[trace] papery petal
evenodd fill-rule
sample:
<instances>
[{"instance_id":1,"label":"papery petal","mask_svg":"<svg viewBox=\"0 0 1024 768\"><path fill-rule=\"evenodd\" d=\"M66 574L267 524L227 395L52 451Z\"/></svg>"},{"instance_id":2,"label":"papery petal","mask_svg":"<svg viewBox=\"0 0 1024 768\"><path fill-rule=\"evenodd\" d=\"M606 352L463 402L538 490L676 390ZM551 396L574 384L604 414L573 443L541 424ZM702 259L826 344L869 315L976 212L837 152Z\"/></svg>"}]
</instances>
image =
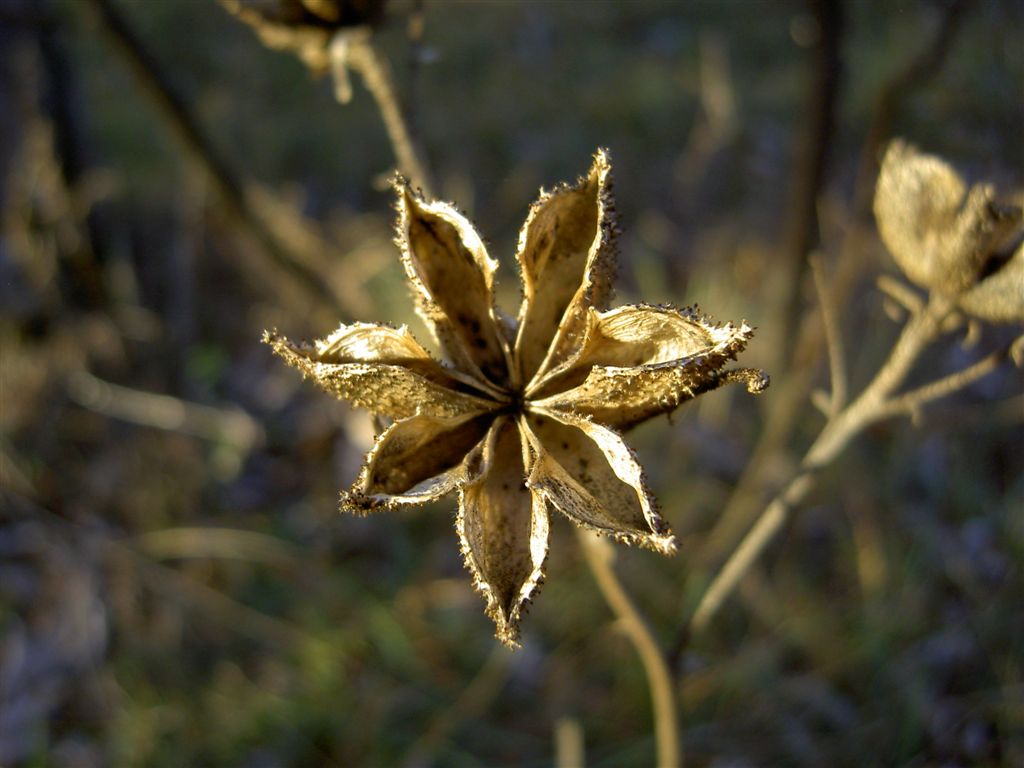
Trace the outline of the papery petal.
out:
<instances>
[{"instance_id":1,"label":"papery petal","mask_svg":"<svg viewBox=\"0 0 1024 768\"><path fill-rule=\"evenodd\" d=\"M442 202L427 203L405 184L397 186L399 201L398 243L402 251L404 267L415 292L419 311L456 367L467 372L482 373L491 383L500 384L506 381L509 353L497 323L493 292L493 276L498 264L490 258L482 241L469 221L451 206Z\"/></svg>"},{"instance_id":2,"label":"papery petal","mask_svg":"<svg viewBox=\"0 0 1024 768\"><path fill-rule=\"evenodd\" d=\"M358 512L366 512L380 507L424 503L438 499L453 490L458 484L475 475L476 458L474 452L486 435L493 419L490 415L441 418L424 415L415 415L390 425L379 437L367 458L356 484L342 498L342 506Z\"/></svg>"},{"instance_id":3,"label":"papery petal","mask_svg":"<svg viewBox=\"0 0 1024 768\"><path fill-rule=\"evenodd\" d=\"M969 189L956 171L939 157L921 153L914 147L897 139L888 146L879 174L873 207L880 234L893 258L909 279L921 286L955 295L974 284L987 258L1011 230L1021 222L1020 209L996 204L991 185L979 184Z\"/></svg>"},{"instance_id":4,"label":"papery petal","mask_svg":"<svg viewBox=\"0 0 1024 768\"><path fill-rule=\"evenodd\" d=\"M655 503L646 485L641 467L632 451L614 431L573 414L552 413L534 413L521 419L521 427L528 438L534 457L527 484L577 524L611 535L620 540L641 545L666 554L675 552L675 540L656 511Z\"/></svg>"},{"instance_id":5,"label":"papery petal","mask_svg":"<svg viewBox=\"0 0 1024 768\"><path fill-rule=\"evenodd\" d=\"M746 323L717 325L693 308L681 310L647 306L624 306L605 313L591 312L585 337L576 356L546 378L531 400L534 406L561 412L578 413L617 429L626 429L656 415L671 411L687 400L737 378L745 380L749 391L759 392L767 387L767 376L757 371L738 376L724 376L722 368L741 351L754 332Z\"/></svg>"},{"instance_id":6,"label":"papery petal","mask_svg":"<svg viewBox=\"0 0 1024 768\"><path fill-rule=\"evenodd\" d=\"M295 344L273 332L266 332L263 339L285 361L316 381L322 388L355 405L394 419L406 418L418 412L440 417L482 413L495 408L495 403L471 393L462 379L457 379L416 344L405 330L365 324L343 326L334 334L312 346Z\"/></svg>"},{"instance_id":7,"label":"papery petal","mask_svg":"<svg viewBox=\"0 0 1024 768\"><path fill-rule=\"evenodd\" d=\"M613 236L615 231L611 191L610 162L606 152L599 150L586 177L571 187L564 185L542 195L532 207L521 231L517 256L521 271L524 297L519 314L519 331L516 346L517 362L522 381L529 382L548 357L547 366L559 363L582 330L588 307L602 305L610 295L614 269Z\"/></svg>"},{"instance_id":8,"label":"papery petal","mask_svg":"<svg viewBox=\"0 0 1024 768\"><path fill-rule=\"evenodd\" d=\"M498 638L507 645L515 645L522 612L541 582L548 545L549 521L544 501L526 486L524 459L526 452L516 422L507 417L498 417L487 437L478 477L462 487L457 527L465 560L475 579L475 584L487 599L487 613L495 621Z\"/></svg>"}]
</instances>

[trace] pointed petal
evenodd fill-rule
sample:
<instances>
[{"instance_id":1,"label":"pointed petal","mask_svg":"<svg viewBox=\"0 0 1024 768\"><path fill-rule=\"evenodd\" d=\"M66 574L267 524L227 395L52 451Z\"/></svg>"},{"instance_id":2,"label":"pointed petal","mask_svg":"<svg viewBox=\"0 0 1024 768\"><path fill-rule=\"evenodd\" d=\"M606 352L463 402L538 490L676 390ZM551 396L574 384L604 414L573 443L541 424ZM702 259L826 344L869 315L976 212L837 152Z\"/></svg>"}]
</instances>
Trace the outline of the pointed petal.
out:
<instances>
[{"instance_id":1,"label":"pointed petal","mask_svg":"<svg viewBox=\"0 0 1024 768\"><path fill-rule=\"evenodd\" d=\"M391 425L378 437L353 488L342 496L342 507L360 513L401 504L420 504L439 499L472 475L475 461L474 451L486 435L492 419L491 415L442 418L424 415L414 415Z\"/></svg>"},{"instance_id":2,"label":"pointed petal","mask_svg":"<svg viewBox=\"0 0 1024 768\"><path fill-rule=\"evenodd\" d=\"M521 231L517 257L521 270L524 296L519 315L519 332L516 346L517 362L523 381L528 383L549 356L549 365L560 361L582 329L588 307L602 305L610 294L614 268L613 236L615 231L611 190L610 161L606 152L599 150L586 177L571 187L563 185L545 194L533 205Z\"/></svg>"},{"instance_id":3,"label":"pointed petal","mask_svg":"<svg viewBox=\"0 0 1024 768\"><path fill-rule=\"evenodd\" d=\"M614 431L578 416L560 413L534 414L521 420L522 428L527 435L533 455L533 462L527 484L577 524L611 535L622 541L641 545L666 554L674 552L677 544L657 512L654 500L646 486L641 468L632 451Z\"/></svg>"},{"instance_id":4,"label":"pointed petal","mask_svg":"<svg viewBox=\"0 0 1024 768\"><path fill-rule=\"evenodd\" d=\"M496 404L469 392L463 381L430 358L405 330L365 324L343 326L331 336L311 346L295 344L273 332L265 332L263 340L285 361L316 381L322 388L355 405L394 419L402 419L419 412L435 416L452 416L481 413L493 409Z\"/></svg>"},{"instance_id":5,"label":"pointed petal","mask_svg":"<svg viewBox=\"0 0 1024 768\"><path fill-rule=\"evenodd\" d=\"M479 477L462 487L457 528L467 565L474 576L475 584L487 599L487 613L495 621L498 638L507 645L516 645L519 621L526 605L536 592L543 576L543 566L547 555L549 522L544 501L525 486L524 447L516 422L501 416L493 425L486 441Z\"/></svg>"},{"instance_id":6,"label":"pointed petal","mask_svg":"<svg viewBox=\"0 0 1024 768\"><path fill-rule=\"evenodd\" d=\"M404 266L417 298L419 311L456 367L468 372L481 373L491 382L499 384L506 380L509 353L497 323L493 295L493 276L498 264L488 256L483 243L470 222L451 206L442 202L427 203L404 183L396 187L399 197L398 244L402 250Z\"/></svg>"},{"instance_id":7,"label":"pointed petal","mask_svg":"<svg viewBox=\"0 0 1024 768\"><path fill-rule=\"evenodd\" d=\"M575 412L616 429L626 429L656 415L671 411L683 402L729 381L740 379L746 382L749 391L759 392L767 387L767 376L760 372L726 373L721 369L744 348L754 331L746 323L717 325L693 308L680 311L672 308L644 306L626 306L604 313L591 312L585 338L577 355L545 379L531 399L535 406L560 412Z\"/></svg>"}]
</instances>

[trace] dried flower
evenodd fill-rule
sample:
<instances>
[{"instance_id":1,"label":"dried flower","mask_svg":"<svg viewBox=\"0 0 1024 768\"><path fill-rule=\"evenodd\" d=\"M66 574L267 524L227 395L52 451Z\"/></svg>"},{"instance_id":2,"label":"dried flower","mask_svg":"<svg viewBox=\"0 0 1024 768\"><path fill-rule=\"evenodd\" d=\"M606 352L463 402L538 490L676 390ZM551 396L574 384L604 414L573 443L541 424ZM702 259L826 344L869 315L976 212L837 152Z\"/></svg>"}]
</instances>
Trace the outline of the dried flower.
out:
<instances>
[{"instance_id":1,"label":"dried flower","mask_svg":"<svg viewBox=\"0 0 1024 768\"><path fill-rule=\"evenodd\" d=\"M1024 255L1019 247L1011 254L1020 237L1021 208L996 201L994 188L988 184L978 184L968 188L958 173L940 158L920 153L916 148L898 139L889 144L882 165L875 194L874 209L881 237L897 263L910 280L922 287L956 298L961 309L980 318L997 322L1024 321Z\"/></svg>"},{"instance_id":2,"label":"dried flower","mask_svg":"<svg viewBox=\"0 0 1024 768\"><path fill-rule=\"evenodd\" d=\"M636 458L619 433L730 381L743 381L751 392L761 392L769 382L764 372L751 369L723 370L753 335L747 323L716 325L695 309L634 305L603 311L612 289L615 229L608 155L598 150L587 177L540 195L520 232L518 255L524 295L516 322L500 314L491 287L496 266L470 222L446 202L426 202L403 182L396 183L399 215L397 239L421 315L436 337L449 364L438 363L402 328L363 324L346 325L314 345L293 344L271 332L264 339L289 363L338 396L394 421L378 438L354 487L342 495L342 506L358 512L435 500L456 489L460 495L457 527L463 554L503 642L514 645L522 611L540 584L548 548L549 511L554 508L579 525L664 553L674 552L677 543L659 515Z\"/></svg>"}]
</instances>

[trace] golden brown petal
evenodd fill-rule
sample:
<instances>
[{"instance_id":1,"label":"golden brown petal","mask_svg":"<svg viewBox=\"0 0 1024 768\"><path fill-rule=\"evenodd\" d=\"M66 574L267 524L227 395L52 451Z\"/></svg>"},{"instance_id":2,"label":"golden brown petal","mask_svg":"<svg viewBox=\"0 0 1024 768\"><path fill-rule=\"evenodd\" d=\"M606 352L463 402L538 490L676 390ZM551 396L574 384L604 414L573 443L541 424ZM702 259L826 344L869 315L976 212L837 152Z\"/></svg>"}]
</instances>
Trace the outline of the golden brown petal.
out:
<instances>
[{"instance_id":1,"label":"golden brown petal","mask_svg":"<svg viewBox=\"0 0 1024 768\"><path fill-rule=\"evenodd\" d=\"M478 477L462 487L457 527L466 562L474 576L476 586L486 597L488 614L495 621L498 638L507 645L515 645L521 616L526 605L536 592L543 576L543 565L547 554L549 521L544 502L525 485L524 457L527 451L515 422L507 417L500 417L493 425L488 435Z\"/></svg>"},{"instance_id":2,"label":"golden brown petal","mask_svg":"<svg viewBox=\"0 0 1024 768\"><path fill-rule=\"evenodd\" d=\"M641 545L669 555L676 550L675 540L656 511L654 501L646 486L641 467L632 451L614 431L576 415L550 412L532 414L521 419L521 428L528 438L533 455L533 463L527 484L577 524L611 535L620 540Z\"/></svg>"},{"instance_id":3,"label":"golden brown petal","mask_svg":"<svg viewBox=\"0 0 1024 768\"><path fill-rule=\"evenodd\" d=\"M742 371L740 376L723 374L722 368L744 348L754 331L746 323L717 325L694 309L677 310L670 308L643 306L626 306L604 313L590 312L586 337L578 355L546 379L533 401L535 406L561 412L578 413L622 431L658 414L669 412L685 401L729 381L742 379L750 392L760 392L767 387L767 376L760 372Z\"/></svg>"},{"instance_id":4,"label":"golden brown petal","mask_svg":"<svg viewBox=\"0 0 1024 768\"><path fill-rule=\"evenodd\" d=\"M486 435L492 419L491 415L444 418L422 415L415 415L392 424L380 435L368 456L358 481L342 498L342 506L358 512L366 512L382 506L423 503L435 500L450 492L473 472L473 461L470 456Z\"/></svg>"},{"instance_id":5,"label":"golden brown petal","mask_svg":"<svg viewBox=\"0 0 1024 768\"><path fill-rule=\"evenodd\" d=\"M1009 260L996 271L959 296L958 304L967 313L991 322L1009 323L1024 322L1024 242L1015 249Z\"/></svg>"},{"instance_id":6,"label":"golden brown petal","mask_svg":"<svg viewBox=\"0 0 1024 768\"><path fill-rule=\"evenodd\" d=\"M940 158L918 152L913 146L898 140L889 145L881 167L874 202L874 210L880 234L897 264L912 281L923 287L955 295L974 284L985 261L999 243L1020 219L1020 210L996 204L992 187L980 184L968 189L958 173Z\"/></svg>"},{"instance_id":7,"label":"golden brown petal","mask_svg":"<svg viewBox=\"0 0 1024 768\"><path fill-rule=\"evenodd\" d=\"M517 362L523 382L529 382L548 356L550 365L559 363L582 331L588 307L603 305L610 294L614 268L613 238L614 230L610 161L606 152L599 150L586 177L573 186L561 186L543 195L532 207L521 231L517 257L521 270L524 296L519 315L520 328L516 345Z\"/></svg>"},{"instance_id":8,"label":"golden brown petal","mask_svg":"<svg viewBox=\"0 0 1024 768\"><path fill-rule=\"evenodd\" d=\"M459 384L445 369L420 348L421 356L408 345L415 344L404 330L361 324L357 326L344 326L331 336L313 346L295 344L273 332L265 332L263 341L288 363L316 381L322 388L355 405L394 419L403 419L420 412L431 416L444 417L483 413L496 407L493 402L456 389Z\"/></svg>"},{"instance_id":9,"label":"golden brown petal","mask_svg":"<svg viewBox=\"0 0 1024 768\"><path fill-rule=\"evenodd\" d=\"M463 371L482 374L493 383L500 384L507 379L508 352L496 320L492 285L497 263L489 257L482 241L470 223L450 205L442 202L426 203L403 182L397 186L399 204L398 243L402 250L404 265L417 297L418 308L452 362Z\"/></svg>"}]
</instances>

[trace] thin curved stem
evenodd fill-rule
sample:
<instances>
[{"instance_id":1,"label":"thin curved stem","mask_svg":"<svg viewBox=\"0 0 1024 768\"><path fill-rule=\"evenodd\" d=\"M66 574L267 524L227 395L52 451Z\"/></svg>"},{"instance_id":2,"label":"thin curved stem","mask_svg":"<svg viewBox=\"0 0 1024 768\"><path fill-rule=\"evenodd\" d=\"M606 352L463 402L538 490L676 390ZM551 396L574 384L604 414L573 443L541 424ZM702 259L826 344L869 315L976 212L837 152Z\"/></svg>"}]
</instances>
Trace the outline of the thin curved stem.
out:
<instances>
[{"instance_id":1,"label":"thin curved stem","mask_svg":"<svg viewBox=\"0 0 1024 768\"><path fill-rule=\"evenodd\" d=\"M425 164L420 156L406 118L396 96L393 78L386 60L378 54L369 33L347 33L356 36L349 40L348 65L360 74L366 87L376 103L394 152L399 170L429 198L433 196L432 188Z\"/></svg>"},{"instance_id":2,"label":"thin curved stem","mask_svg":"<svg viewBox=\"0 0 1024 768\"><path fill-rule=\"evenodd\" d=\"M847 376L842 338L838 321L831 302L823 271L822 261L819 254L814 254L809 261L821 310L830 371L830 388L831 392L828 415L831 416L838 412L847 404Z\"/></svg>"},{"instance_id":3,"label":"thin curved stem","mask_svg":"<svg viewBox=\"0 0 1024 768\"><path fill-rule=\"evenodd\" d=\"M925 404L960 390L988 374L1011 356L1012 345L988 355L965 369L915 389L900 396L887 401L878 414L880 418L904 414L914 417Z\"/></svg>"},{"instance_id":4,"label":"thin curved stem","mask_svg":"<svg viewBox=\"0 0 1024 768\"><path fill-rule=\"evenodd\" d=\"M813 472L804 472L795 478L784 491L770 503L705 593L691 619L691 633L699 633L704 630L723 603L787 520L790 509L802 501L813 486Z\"/></svg>"},{"instance_id":5,"label":"thin curved stem","mask_svg":"<svg viewBox=\"0 0 1024 768\"><path fill-rule=\"evenodd\" d=\"M674 683L665 659L645 622L625 591L613 568L614 551L607 541L588 531L576 529L583 552L600 590L641 659L651 692L657 755L656 765L660 768L683 768L683 758L679 738L678 718Z\"/></svg>"}]
</instances>

